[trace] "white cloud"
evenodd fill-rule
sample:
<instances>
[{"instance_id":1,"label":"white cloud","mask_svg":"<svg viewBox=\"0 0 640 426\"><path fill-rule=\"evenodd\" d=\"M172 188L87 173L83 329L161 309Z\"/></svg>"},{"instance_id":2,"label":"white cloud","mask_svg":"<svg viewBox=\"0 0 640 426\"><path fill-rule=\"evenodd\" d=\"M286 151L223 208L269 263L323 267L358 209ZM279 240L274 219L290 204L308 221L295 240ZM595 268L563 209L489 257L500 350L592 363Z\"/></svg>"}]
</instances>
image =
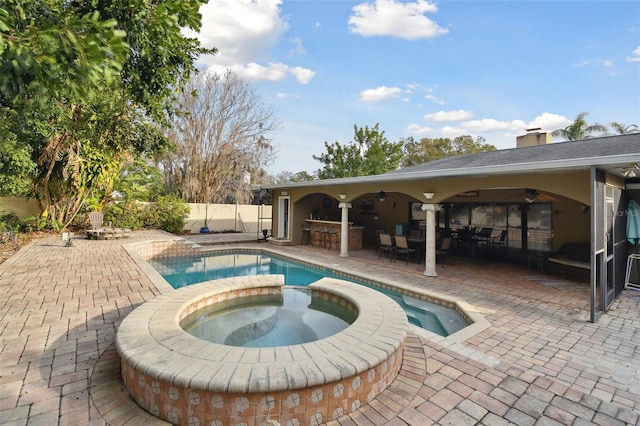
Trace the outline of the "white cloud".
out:
<instances>
[{"instance_id":1,"label":"white cloud","mask_svg":"<svg viewBox=\"0 0 640 426\"><path fill-rule=\"evenodd\" d=\"M403 90L397 87L392 87L380 86L374 89L369 89L365 90L360 93L360 99L365 102L372 102L379 101L395 97Z\"/></svg>"},{"instance_id":2,"label":"white cloud","mask_svg":"<svg viewBox=\"0 0 640 426\"><path fill-rule=\"evenodd\" d=\"M626 61L629 62L640 62L640 46L639 46L632 52L632 56L630 56L626 57Z\"/></svg>"},{"instance_id":3,"label":"white cloud","mask_svg":"<svg viewBox=\"0 0 640 426\"><path fill-rule=\"evenodd\" d=\"M425 99L432 101L434 103L442 105L446 103L443 99L440 98L433 95L427 95L426 94Z\"/></svg>"},{"instance_id":4,"label":"white cloud","mask_svg":"<svg viewBox=\"0 0 640 426\"><path fill-rule=\"evenodd\" d=\"M447 126L445 126L441 128L439 132L442 137L447 137L452 138L460 136L469 134L469 133L466 129L457 127Z\"/></svg>"},{"instance_id":5,"label":"white cloud","mask_svg":"<svg viewBox=\"0 0 640 426\"><path fill-rule=\"evenodd\" d=\"M300 98L298 97L300 96L289 93L279 92L276 95L278 99L293 98Z\"/></svg>"},{"instance_id":6,"label":"white cloud","mask_svg":"<svg viewBox=\"0 0 640 426\"><path fill-rule=\"evenodd\" d=\"M421 126L417 124L409 124L405 129L405 133L415 136L422 137L422 136L426 136L433 133L434 131L435 130L427 126Z\"/></svg>"},{"instance_id":7,"label":"white cloud","mask_svg":"<svg viewBox=\"0 0 640 426\"><path fill-rule=\"evenodd\" d=\"M485 132L500 131L515 132L519 134L523 133L526 129L535 128L540 128L544 131L552 131L558 128L563 128L572 123L572 121L563 116L546 112L527 122L518 119L503 121L491 118L487 118L479 120L471 120L462 122L461 125L469 131L480 133Z\"/></svg>"},{"instance_id":8,"label":"white cloud","mask_svg":"<svg viewBox=\"0 0 640 426\"><path fill-rule=\"evenodd\" d=\"M305 85L311 81L311 79L315 76L316 72L306 68L298 67L294 67L290 69L290 73L294 75L301 84Z\"/></svg>"},{"instance_id":9,"label":"white cloud","mask_svg":"<svg viewBox=\"0 0 640 426\"><path fill-rule=\"evenodd\" d=\"M463 122L462 125L466 128L475 131L483 131L504 130L508 130L512 128L512 122L506 121L501 121L494 119L483 119L479 120L472 120ZM519 120L515 120L520 122L523 127L527 124Z\"/></svg>"},{"instance_id":10,"label":"white cloud","mask_svg":"<svg viewBox=\"0 0 640 426\"><path fill-rule=\"evenodd\" d=\"M435 104L445 104L445 101L432 94L431 94L436 86L429 87L419 83L411 82L413 83L407 83L405 92L408 94L412 94L416 92L424 92L428 93L423 97Z\"/></svg>"},{"instance_id":11,"label":"white cloud","mask_svg":"<svg viewBox=\"0 0 640 426\"><path fill-rule=\"evenodd\" d=\"M610 76L614 76L618 74L618 69L615 68L615 61L608 59L591 59L589 60L583 60L578 62L571 65L575 68L590 67L603 68L606 74Z\"/></svg>"},{"instance_id":12,"label":"white cloud","mask_svg":"<svg viewBox=\"0 0 640 426\"><path fill-rule=\"evenodd\" d=\"M233 70L243 77L249 80L280 81L286 77L288 69L287 65L280 63L271 63L265 66L252 62L241 68L237 68Z\"/></svg>"},{"instance_id":13,"label":"white cloud","mask_svg":"<svg viewBox=\"0 0 640 426\"><path fill-rule=\"evenodd\" d=\"M277 44L282 36L289 28L286 19L279 15L282 0L211 0L199 9L202 16L202 27L200 33L196 34L185 30L186 35L198 38L204 47L216 47L219 52L215 55L205 55L197 61L209 67L209 71L220 73L230 70L249 80L264 81L279 81L293 75L301 84L306 84L316 75L314 71L277 62L260 64L268 59L270 50ZM293 53L298 54L306 53L301 40L293 37L291 41L294 45Z\"/></svg>"},{"instance_id":14,"label":"white cloud","mask_svg":"<svg viewBox=\"0 0 640 426\"><path fill-rule=\"evenodd\" d=\"M441 27L436 23L424 15L428 13L435 13L438 9L436 5L424 0L417 0L413 2L405 3L395 0L376 0L371 3L362 3L353 7L353 12L348 22L350 31L363 36L390 36L412 40L436 37L448 33L447 29Z\"/></svg>"},{"instance_id":15,"label":"white cloud","mask_svg":"<svg viewBox=\"0 0 640 426\"><path fill-rule=\"evenodd\" d=\"M281 81L290 76L295 77L298 82L304 85L309 83L316 73L309 69L301 67L291 67L286 64L280 62L276 63L268 63L266 66L253 62L244 65L240 64L224 65L210 65L207 69L208 72L214 72L218 74L223 74L229 70L247 80L256 81L269 81L274 82Z\"/></svg>"},{"instance_id":16,"label":"white cloud","mask_svg":"<svg viewBox=\"0 0 640 426\"><path fill-rule=\"evenodd\" d=\"M201 31L196 35L204 47L216 47L219 53L212 57L205 58L215 64L227 64L246 63L264 57L267 51L277 43L279 39L288 29L288 24L285 19L280 16L280 7L283 0L213 0L199 8L202 15L202 24Z\"/></svg>"},{"instance_id":17,"label":"white cloud","mask_svg":"<svg viewBox=\"0 0 640 426\"><path fill-rule=\"evenodd\" d=\"M461 121L470 119L472 117L472 113L468 111L462 110L458 110L454 111L438 111L438 112L425 115L425 119L430 121L437 122L442 122Z\"/></svg>"},{"instance_id":18,"label":"white cloud","mask_svg":"<svg viewBox=\"0 0 640 426\"><path fill-rule=\"evenodd\" d=\"M302 40L298 37L294 37L290 39L290 42L294 45L293 49L288 53L291 55L302 55L306 53L306 50L303 45Z\"/></svg>"},{"instance_id":19,"label":"white cloud","mask_svg":"<svg viewBox=\"0 0 640 426\"><path fill-rule=\"evenodd\" d=\"M509 147L516 137L525 133L526 129L537 128L550 132L556 129L565 127L573 122L562 115L545 112L528 122L516 119L503 121L490 118L475 120L461 121L458 126L444 126L438 129L412 124L405 128L405 132L418 137L443 137L452 138L463 135L469 135L473 137L482 136L486 138L488 142L505 147ZM467 111L460 110L447 112L443 111L433 114L429 114L444 119L441 121L459 121L452 119L458 116L463 117ZM443 120L449 115L452 120ZM437 122L439 120L431 120Z\"/></svg>"},{"instance_id":20,"label":"white cloud","mask_svg":"<svg viewBox=\"0 0 640 426\"><path fill-rule=\"evenodd\" d=\"M525 130L531 128L540 128L544 131L553 131L553 130L566 127L573 122L564 116L546 112L545 112L533 119L529 122L525 128L521 129L513 129L516 130Z\"/></svg>"}]
</instances>

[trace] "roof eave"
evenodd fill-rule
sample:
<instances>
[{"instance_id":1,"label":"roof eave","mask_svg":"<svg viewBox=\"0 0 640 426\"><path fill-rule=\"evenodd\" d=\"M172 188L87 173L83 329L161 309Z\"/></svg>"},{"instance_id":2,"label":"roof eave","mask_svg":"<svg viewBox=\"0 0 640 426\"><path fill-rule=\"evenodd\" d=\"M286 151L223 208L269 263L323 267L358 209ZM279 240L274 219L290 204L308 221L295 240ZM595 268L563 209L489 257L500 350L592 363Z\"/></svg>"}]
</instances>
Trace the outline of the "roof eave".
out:
<instances>
[{"instance_id":1,"label":"roof eave","mask_svg":"<svg viewBox=\"0 0 640 426\"><path fill-rule=\"evenodd\" d=\"M541 162L519 163L515 164L483 166L467 168L445 169L409 172L400 172L387 174L299 182L280 184L261 185L262 189L327 186L331 185L338 186L367 183L392 182L407 181L432 178L486 176L500 174L518 174L530 172L572 171L583 170L589 170L592 166L601 167L638 162L638 153L605 156L607 157L595 157L555 160Z\"/></svg>"}]
</instances>

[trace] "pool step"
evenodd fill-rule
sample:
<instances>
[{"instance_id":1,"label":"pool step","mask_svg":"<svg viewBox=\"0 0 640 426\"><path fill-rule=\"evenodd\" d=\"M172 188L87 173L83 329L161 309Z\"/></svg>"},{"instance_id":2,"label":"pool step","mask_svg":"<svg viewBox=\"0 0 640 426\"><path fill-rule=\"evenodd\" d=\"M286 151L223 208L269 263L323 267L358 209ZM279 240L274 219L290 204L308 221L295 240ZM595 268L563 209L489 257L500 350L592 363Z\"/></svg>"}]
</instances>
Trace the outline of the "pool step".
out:
<instances>
[{"instance_id":1,"label":"pool step","mask_svg":"<svg viewBox=\"0 0 640 426\"><path fill-rule=\"evenodd\" d=\"M447 333L451 334L469 325L455 310L430 302L407 295L403 295L402 298L404 303L412 307L434 315Z\"/></svg>"}]
</instances>

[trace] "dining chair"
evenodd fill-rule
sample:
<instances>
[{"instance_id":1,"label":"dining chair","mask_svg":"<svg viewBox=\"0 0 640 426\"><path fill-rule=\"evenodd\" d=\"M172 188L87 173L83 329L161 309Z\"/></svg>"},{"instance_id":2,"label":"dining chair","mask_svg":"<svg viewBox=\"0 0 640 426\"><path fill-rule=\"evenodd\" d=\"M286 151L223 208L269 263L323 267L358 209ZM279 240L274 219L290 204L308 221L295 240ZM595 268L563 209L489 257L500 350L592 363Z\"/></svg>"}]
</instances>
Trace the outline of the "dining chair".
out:
<instances>
[{"instance_id":1,"label":"dining chair","mask_svg":"<svg viewBox=\"0 0 640 426\"><path fill-rule=\"evenodd\" d=\"M492 237L491 240L491 246L494 247L494 246L501 247L504 249L505 253L505 257L508 257L508 253L507 242L508 231L506 230L502 230L499 235L498 237Z\"/></svg>"},{"instance_id":2,"label":"dining chair","mask_svg":"<svg viewBox=\"0 0 640 426\"><path fill-rule=\"evenodd\" d=\"M422 238L422 230L418 229L413 229L409 231L409 237L414 238Z\"/></svg>"},{"instance_id":3,"label":"dining chair","mask_svg":"<svg viewBox=\"0 0 640 426\"><path fill-rule=\"evenodd\" d=\"M381 249L380 234L386 233L386 229L382 228L379 228L375 229L377 245L376 246L376 255Z\"/></svg>"},{"instance_id":4,"label":"dining chair","mask_svg":"<svg viewBox=\"0 0 640 426\"><path fill-rule=\"evenodd\" d=\"M443 269L444 267L444 256L449 254L450 250L450 247L452 238L450 237L444 237L440 245L441 246L436 249L436 264L437 262L437 257L440 256L442 263Z\"/></svg>"},{"instance_id":5,"label":"dining chair","mask_svg":"<svg viewBox=\"0 0 640 426\"><path fill-rule=\"evenodd\" d=\"M391 238L391 234L384 234L384 233L379 235L380 239L380 253L379 258L385 255L391 260L391 256L395 251L395 247Z\"/></svg>"},{"instance_id":6,"label":"dining chair","mask_svg":"<svg viewBox=\"0 0 640 426\"><path fill-rule=\"evenodd\" d=\"M408 264L408 259L410 253L416 252L416 249L409 247L406 237L399 235L395 235L396 248L395 252L396 260L399 254L405 254L405 264Z\"/></svg>"}]
</instances>

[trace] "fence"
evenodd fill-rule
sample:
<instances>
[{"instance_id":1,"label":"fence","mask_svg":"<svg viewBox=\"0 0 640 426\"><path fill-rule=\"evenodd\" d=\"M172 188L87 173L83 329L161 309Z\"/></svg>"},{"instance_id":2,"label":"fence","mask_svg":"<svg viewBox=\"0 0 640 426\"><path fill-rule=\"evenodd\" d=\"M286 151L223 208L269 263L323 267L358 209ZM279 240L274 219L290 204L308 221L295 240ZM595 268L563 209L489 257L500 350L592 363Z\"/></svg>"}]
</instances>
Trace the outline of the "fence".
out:
<instances>
[{"instance_id":1,"label":"fence","mask_svg":"<svg viewBox=\"0 0 640 426\"><path fill-rule=\"evenodd\" d=\"M21 219L25 219L31 217L36 217L40 215L40 210L38 204L34 199L30 199L17 197L0 197L0 214L14 213Z\"/></svg>"},{"instance_id":2,"label":"fence","mask_svg":"<svg viewBox=\"0 0 640 426\"><path fill-rule=\"evenodd\" d=\"M189 203L190 210L190 214L185 223L185 230L190 230L191 233L199 233L201 227L205 226L205 217L208 219L206 224L210 232L234 231L241 232L257 233L263 229L271 229L272 206L268 205L209 204L199 204Z\"/></svg>"},{"instance_id":3,"label":"fence","mask_svg":"<svg viewBox=\"0 0 640 426\"><path fill-rule=\"evenodd\" d=\"M205 226L205 216L207 220L207 226L211 232L233 231L240 232L258 233L263 229L271 229L272 206L268 205L207 204L201 204L189 203L190 213L185 222L185 229L193 233L199 233L201 227ZM0 197L0 205L5 213L14 212L22 219L40 215L38 205L34 200L15 197Z\"/></svg>"}]
</instances>

